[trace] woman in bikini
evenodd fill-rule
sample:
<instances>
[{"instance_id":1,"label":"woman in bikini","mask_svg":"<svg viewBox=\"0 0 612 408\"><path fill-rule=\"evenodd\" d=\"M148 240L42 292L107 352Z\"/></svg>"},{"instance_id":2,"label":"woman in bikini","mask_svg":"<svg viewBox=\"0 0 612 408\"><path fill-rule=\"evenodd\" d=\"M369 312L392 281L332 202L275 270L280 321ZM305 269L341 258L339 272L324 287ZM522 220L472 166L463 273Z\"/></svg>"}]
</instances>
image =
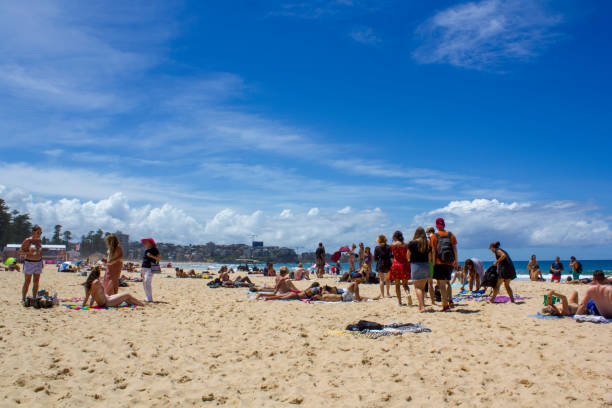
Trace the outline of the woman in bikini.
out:
<instances>
[{"instance_id":1,"label":"woman in bikini","mask_svg":"<svg viewBox=\"0 0 612 408\"><path fill-rule=\"evenodd\" d=\"M291 291L287 293L278 295L263 294L261 293L256 296L258 300L263 298L266 300L283 300L302 299L306 299L315 298L322 292L321 288L317 282L314 282L310 287L303 291L295 292L296 291Z\"/></svg>"},{"instance_id":2,"label":"woman in bikini","mask_svg":"<svg viewBox=\"0 0 612 408\"><path fill-rule=\"evenodd\" d=\"M118 306L122 303L125 302L131 305L143 306L145 304L128 293L112 294L114 295L107 296L104 292L102 284L99 279L100 277L100 268L95 267L89 275L87 279L83 284L86 294L82 306L86 306L88 300L90 299L90 306L94 305L94 301L101 307L114 307Z\"/></svg>"},{"instance_id":3,"label":"woman in bikini","mask_svg":"<svg viewBox=\"0 0 612 408\"><path fill-rule=\"evenodd\" d=\"M571 316L575 315L578 309L579 305L578 293L575 291L570 295L569 300L566 296L554 291L547 292L548 293L546 306L542 310L542 314L557 316ZM561 299L561 305L553 305L553 295Z\"/></svg>"}]
</instances>

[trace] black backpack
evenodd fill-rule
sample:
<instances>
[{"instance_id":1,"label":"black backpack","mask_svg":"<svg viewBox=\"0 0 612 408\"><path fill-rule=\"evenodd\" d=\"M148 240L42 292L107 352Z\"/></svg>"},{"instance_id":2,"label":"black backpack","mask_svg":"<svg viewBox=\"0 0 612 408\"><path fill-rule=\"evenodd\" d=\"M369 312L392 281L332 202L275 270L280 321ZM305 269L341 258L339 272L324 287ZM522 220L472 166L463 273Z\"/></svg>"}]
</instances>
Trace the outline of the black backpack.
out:
<instances>
[{"instance_id":1,"label":"black backpack","mask_svg":"<svg viewBox=\"0 0 612 408\"><path fill-rule=\"evenodd\" d=\"M497 267L492 265L487 269L483 275L483 278L480 286L483 287L489 287L493 288L496 287L499 276L497 271Z\"/></svg>"},{"instance_id":2,"label":"black backpack","mask_svg":"<svg viewBox=\"0 0 612 408\"><path fill-rule=\"evenodd\" d=\"M438 242L437 245L437 253L436 251L437 258L445 264L453 264L456 260L453 246L452 241L452 234L450 230L446 236L442 236L437 233L435 233Z\"/></svg>"}]
</instances>

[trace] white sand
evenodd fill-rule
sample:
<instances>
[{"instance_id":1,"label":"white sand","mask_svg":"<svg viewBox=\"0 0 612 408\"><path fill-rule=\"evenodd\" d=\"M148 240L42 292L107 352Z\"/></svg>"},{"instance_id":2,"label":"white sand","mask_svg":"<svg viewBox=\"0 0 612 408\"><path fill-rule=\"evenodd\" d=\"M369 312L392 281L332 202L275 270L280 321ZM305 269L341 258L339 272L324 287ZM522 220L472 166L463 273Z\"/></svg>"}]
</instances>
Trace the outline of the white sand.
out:
<instances>
[{"instance_id":1,"label":"white sand","mask_svg":"<svg viewBox=\"0 0 612 408\"><path fill-rule=\"evenodd\" d=\"M163 407L174 406L285 406L294 402L309 407L329 406L348 407L436 407L447 406L481 407L600 407L612 405L612 354L610 350L612 326L529 318L542 307L542 296L549 287L567 294L580 287L561 284L514 282L516 294L534 297L518 305L465 301L451 313L417 314L417 307L398 307L394 298L369 303L307 304L298 301L272 302L248 300L244 289L207 289L207 280L154 278L154 297L162 303L132 310L72 311L60 306L49 310L26 309L19 304L22 274L2 272L0 276L1 309L0 356L3 362L0 377L0 406L82 407L87 406ZM328 333L361 318L385 323L398 322L423 323L433 332L372 340ZM82 296L83 277L56 272L48 267L41 279L41 288L56 291L63 297ZM122 288L143 299L142 284L132 283L129 288ZM378 285L361 285L365 296L377 296ZM272 283L272 278L257 278L258 282ZM303 289L309 282L296 282Z\"/></svg>"}]
</instances>

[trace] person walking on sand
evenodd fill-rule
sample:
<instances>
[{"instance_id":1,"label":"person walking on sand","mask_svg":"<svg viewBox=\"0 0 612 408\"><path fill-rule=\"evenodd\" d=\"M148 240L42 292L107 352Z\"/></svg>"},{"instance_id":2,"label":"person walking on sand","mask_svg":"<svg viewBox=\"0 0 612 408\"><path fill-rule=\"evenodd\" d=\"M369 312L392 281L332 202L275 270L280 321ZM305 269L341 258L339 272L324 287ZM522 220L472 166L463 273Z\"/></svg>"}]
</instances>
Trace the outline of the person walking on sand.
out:
<instances>
[{"instance_id":1,"label":"person walking on sand","mask_svg":"<svg viewBox=\"0 0 612 408\"><path fill-rule=\"evenodd\" d=\"M25 305L25 301L30 284L33 278L32 297L36 297L38 292L40 276L43 270L42 249L42 243L41 239L42 233L42 229L39 225L32 226L32 235L24 240L20 248L21 253L25 254L26 258L24 262L23 272L24 276L24 283L22 287L22 301Z\"/></svg>"},{"instance_id":2,"label":"person walking on sand","mask_svg":"<svg viewBox=\"0 0 612 408\"><path fill-rule=\"evenodd\" d=\"M324 244L320 242L317 249L315 253L316 261L317 273L316 271L317 278L321 278L324 276L325 272L325 249L323 245Z\"/></svg>"},{"instance_id":3,"label":"person walking on sand","mask_svg":"<svg viewBox=\"0 0 612 408\"><path fill-rule=\"evenodd\" d=\"M390 248L387 244L387 238L382 234L377 237L378 246L375 248L374 255L374 259L376 262L376 269L380 282L380 298L384 297L384 288L386 284L387 297L390 297L390 287L389 274L392 264L392 260L393 256Z\"/></svg>"},{"instance_id":4,"label":"person walking on sand","mask_svg":"<svg viewBox=\"0 0 612 408\"><path fill-rule=\"evenodd\" d=\"M441 295L443 311L446 311L450 309L449 303L452 304L452 291L449 282L451 278L451 274L457 265L457 241L454 235L449 231L445 231L445 222L443 218L437 218L436 223L437 233L432 234L430 238L431 242L431 246L432 258L434 266L433 278L437 280Z\"/></svg>"},{"instance_id":5,"label":"person walking on sand","mask_svg":"<svg viewBox=\"0 0 612 408\"><path fill-rule=\"evenodd\" d=\"M153 302L152 289L152 276L153 272L159 272L160 270L159 262L161 259L160 253L153 238L145 238L141 240L146 249L144 253L141 272L143 279L143 284L146 300L148 302Z\"/></svg>"},{"instance_id":6,"label":"person walking on sand","mask_svg":"<svg viewBox=\"0 0 612 408\"><path fill-rule=\"evenodd\" d=\"M495 254L496 260L492 266L497 266L499 278L493 292L490 302L493 303L499 292L502 282L503 282L507 292L508 293L512 303L514 303L514 299L513 292L510 286L510 281L516 278L516 271L513 263L507 252L500 248L500 242L492 242L488 248Z\"/></svg>"},{"instance_id":7,"label":"person walking on sand","mask_svg":"<svg viewBox=\"0 0 612 408\"><path fill-rule=\"evenodd\" d=\"M408 284L408 280L410 279L411 272L409 260L407 253L408 251L408 245L404 243L403 235L400 231L396 231L393 235L393 242L391 245L391 249L393 253L393 262L389 276L389 280L393 280L395 285L397 299L400 306L402 306L400 284L401 284L406 292L409 307L412 306L412 300Z\"/></svg>"},{"instance_id":8,"label":"person walking on sand","mask_svg":"<svg viewBox=\"0 0 612 408\"><path fill-rule=\"evenodd\" d=\"M119 279L121 274L123 253L118 237L113 234L111 234L105 237L105 242L107 249L107 257L101 260L106 264L106 272L102 284L105 294L108 296L118 293Z\"/></svg>"},{"instance_id":9,"label":"person walking on sand","mask_svg":"<svg viewBox=\"0 0 612 408\"><path fill-rule=\"evenodd\" d=\"M410 260L411 274L415 289L420 312L425 312L424 290L426 285L430 278L430 272L429 261L431 257L431 253L428 240L425 231L422 227L418 227L414 234L413 240L408 243L408 247L407 256Z\"/></svg>"}]
</instances>

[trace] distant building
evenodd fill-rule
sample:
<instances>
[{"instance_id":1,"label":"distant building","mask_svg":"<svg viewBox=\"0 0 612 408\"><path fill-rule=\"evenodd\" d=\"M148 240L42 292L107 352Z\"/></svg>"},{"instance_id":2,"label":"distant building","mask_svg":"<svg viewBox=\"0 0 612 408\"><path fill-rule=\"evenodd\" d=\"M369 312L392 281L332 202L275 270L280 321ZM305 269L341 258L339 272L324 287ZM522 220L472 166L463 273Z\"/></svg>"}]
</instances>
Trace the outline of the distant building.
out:
<instances>
[{"instance_id":1,"label":"distant building","mask_svg":"<svg viewBox=\"0 0 612 408\"><path fill-rule=\"evenodd\" d=\"M42 245L42 257L45 264L55 264L65 262L67 257L66 250L66 245ZM13 257L22 263L25 258L25 254L20 253L21 244L8 244L4 249L3 254L3 258Z\"/></svg>"},{"instance_id":2,"label":"distant building","mask_svg":"<svg viewBox=\"0 0 612 408\"><path fill-rule=\"evenodd\" d=\"M262 247L264 246L264 242L262 241L253 241L252 243L252 247Z\"/></svg>"}]
</instances>

